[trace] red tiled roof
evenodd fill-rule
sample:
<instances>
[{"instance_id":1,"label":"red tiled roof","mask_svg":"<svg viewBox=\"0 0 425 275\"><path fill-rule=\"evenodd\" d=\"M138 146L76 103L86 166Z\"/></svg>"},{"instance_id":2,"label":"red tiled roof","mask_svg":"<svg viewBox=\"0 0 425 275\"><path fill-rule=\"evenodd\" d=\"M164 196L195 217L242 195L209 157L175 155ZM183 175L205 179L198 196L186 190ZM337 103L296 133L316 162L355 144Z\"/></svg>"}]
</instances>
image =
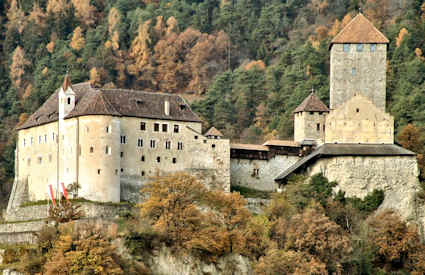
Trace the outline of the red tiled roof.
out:
<instances>
[{"instance_id":1,"label":"red tiled roof","mask_svg":"<svg viewBox=\"0 0 425 275\"><path fill-rule=\"evenodd\" d=\"M328 108L313 92L294 110L294 114L295 113L307 111L329 112Z\"/></svg>"},{"instance_id":2,"label":"red tiled roof","mask_svg":"<svg viewBox=\"0 0 425 275\"><path fill-rule=\"evenodd\" d=\"M331 44L354 43L365 43L388 44L389 40L362 14L360 12L356 17L351 20L334 38L331 42Z\"/></svg>"}]
</instances>

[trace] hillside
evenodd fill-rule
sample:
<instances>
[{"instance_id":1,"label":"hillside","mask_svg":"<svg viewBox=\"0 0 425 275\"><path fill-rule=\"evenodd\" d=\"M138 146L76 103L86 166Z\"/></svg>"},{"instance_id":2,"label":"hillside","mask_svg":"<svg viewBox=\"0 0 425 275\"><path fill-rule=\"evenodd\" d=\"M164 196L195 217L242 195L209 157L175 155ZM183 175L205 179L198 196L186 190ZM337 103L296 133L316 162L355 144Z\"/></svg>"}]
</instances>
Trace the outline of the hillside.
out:
<instances>
[{"instance_id":1,"label":"hillside","mask_svg":"<svg viewBox=\"0 0 425 275\"><path fill-rule=\"evenodd\" d=\"M69 72L73 82L89 81L96 86L119 87L184 94L192 101L194 110L201 114L207 124L213 124L232 139L258 143L266 138L290 138L293 132L292 111L312 89L327 103L329 91L329 41L360 9L390 40L388 59L387 86L387 109L395 117L397 133L409 123L415 124L406 129L398 142L420 153L424 150L425 101L423 96L425 64L425 5L419 0L272 0L214 0L208 1L178 0L70 0L10 0L1 2L0 53L0 178L4 195L8 192L13 175L14 127L25 120L61 83L65 74Z\"/></svg>"}]
</instances>

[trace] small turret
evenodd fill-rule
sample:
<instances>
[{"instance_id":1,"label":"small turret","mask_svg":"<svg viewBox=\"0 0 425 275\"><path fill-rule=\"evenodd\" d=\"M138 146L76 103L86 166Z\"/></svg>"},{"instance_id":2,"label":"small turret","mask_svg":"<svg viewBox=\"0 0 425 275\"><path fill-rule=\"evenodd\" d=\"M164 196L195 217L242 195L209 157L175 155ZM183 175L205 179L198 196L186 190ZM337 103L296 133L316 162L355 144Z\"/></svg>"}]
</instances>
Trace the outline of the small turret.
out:
<instances>
[{"instance_id":1,"label":"small turret","mask_svg":"<svg viewBox=\"0 0 425 275\"><path fill-rule=\"evenodd\" d=\"M294 110L294 141L301 143L308 141L313 141L317 144L320 144L324 142L325 132L325 124L326 116L329 112L328 108L313 92Z\"/></svg>"},{"instance_id":2,"label":"small turret","mask_svg":"<svg viewBox=\"0 0 425 275\"><path fill-rule=\"evenodd\" d=\"M70 78L67 73L64 79L63 85L62 86L59 92L59 118L62 119L64 118L74 109L75 105L75 94L73 90L72 89L72 84Z\"/></svg>"}]
</instances>

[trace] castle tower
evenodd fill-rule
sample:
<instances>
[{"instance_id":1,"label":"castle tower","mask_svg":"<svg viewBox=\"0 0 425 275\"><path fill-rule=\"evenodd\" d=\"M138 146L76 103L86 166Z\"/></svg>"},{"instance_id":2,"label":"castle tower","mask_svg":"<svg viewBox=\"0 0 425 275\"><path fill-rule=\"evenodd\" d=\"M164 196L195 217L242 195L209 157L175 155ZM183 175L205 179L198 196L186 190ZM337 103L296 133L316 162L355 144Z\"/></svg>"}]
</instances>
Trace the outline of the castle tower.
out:
<instances>
[{"instance_id":1,"label":"castle tower","mask_svg":"<svg viewBox=\"0 0 425 275\"><path fill-rule=\"evenodd\" d=\"M386 60L388 39L378 30L374 26L367 18L360 13L351 21L344 28L332 41L330 47L331 54L330 69L330 110L335 109L357 94L362 94L368 98L381 110L385 111L386 91Z\"/></svg>"},{"instance_id":2,"label":"castle tower","mask_svg":"<svg viewBox=\"0 0 425 275\"><path fill-rule=\"evenodd\" d=\"M314 141L319 144L324 143L325 131L325 124L326 116L329 112L329 110L325 104L312 92L294 111L294 140L297 142L310 141Z\"/></svg>"},{"instance_id":3,"label":"castle tower","mask_svg":"<svg viewBox=\"0 0 425 275\"><path fill-rule=\"evenodd\" d=\"M62 86L59 92L59 119L63 119L74 109L75 105L75 94L71 87L72 83L67 73L64 79L63 85Z\"/></svg>"}]
</instances>

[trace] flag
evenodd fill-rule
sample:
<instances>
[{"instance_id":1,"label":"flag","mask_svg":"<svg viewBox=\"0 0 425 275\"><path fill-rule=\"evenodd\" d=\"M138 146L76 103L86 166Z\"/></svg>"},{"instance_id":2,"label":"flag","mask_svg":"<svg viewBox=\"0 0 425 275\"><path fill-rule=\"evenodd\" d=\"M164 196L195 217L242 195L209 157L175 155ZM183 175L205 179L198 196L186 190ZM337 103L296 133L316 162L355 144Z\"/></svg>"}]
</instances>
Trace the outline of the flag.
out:
<instances>
[{"instance_id":1,"label":"flag","mask_svg":"<svg viewBox=\"0 0 425 275\"><path fill-rule=\"evenodd\" d=\"M60 185L61 191L65 197L67 201L69 201L68 196L68 194L63 182L61 182Z\"/></svg>"},{"instance_id":2,"label":"flag","mask_svg":"<svg viewBox=\"0 0 425 275\"><path fill-rule=\"evenodd\" d=\"M55 207L57 206L56 203L55 199L54 194L53 188L51 184L49 184L48 187L48 192L49 196L52 201L53 206Z\"/></svg>"}]
</instances>

